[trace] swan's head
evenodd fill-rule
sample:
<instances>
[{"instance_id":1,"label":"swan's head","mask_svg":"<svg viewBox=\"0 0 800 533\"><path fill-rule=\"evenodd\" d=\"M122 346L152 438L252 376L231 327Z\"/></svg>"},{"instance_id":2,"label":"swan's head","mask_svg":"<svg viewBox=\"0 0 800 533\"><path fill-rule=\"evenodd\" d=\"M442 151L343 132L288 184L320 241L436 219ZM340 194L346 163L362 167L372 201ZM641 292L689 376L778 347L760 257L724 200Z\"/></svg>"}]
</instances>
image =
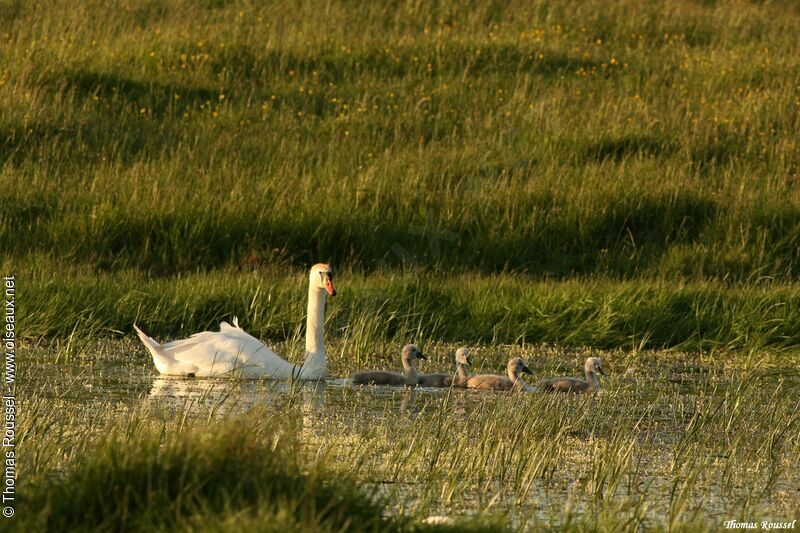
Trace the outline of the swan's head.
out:
<instances>
[{"instance_id":1,"label":"swan's head","mask_svg":"<svg viewBox=\"0 0 800 533\"><path fill-rule=\"evenodd\" d=\"M465 366L470 366L469 356L471 351L466 347L462 347L457 350L455 356L456 363Z\"/></svg>"},{"instance_id":2,"label":"swan's head","mask_svg":"<svg viewBox=\"0 0 800 533\"><path fill-rule=\"evenodd\" d=\"M332 296L336 296L336 290L333 283L333 273L331 267L327 264L320 263L313 266L310 271L310 284L321 290L325 290Z\"/></svg>"},{"instance_id":3,"label":"swan's head","mask_svg":"<svg viewBox=\"0 0 800 533\"><path fill-rule=\"evenodd\" d=\"M425 355L413 344L408 344L403 347L402 354L402 360L412 364L416 359L426 359Z\"/></svg>"},{"instance_id":4,"label":"swan's head","mask_svg":"<svg viewBox=\"0 0 800 533\"><path fill-rule=\"evenodd\" d=\"M520 357L516 357L511 359L510 359L507 365L507 370L510 375L518 376L523 373L532 374L532 373Z\"/></svg>"},{"instance_id":5,"label":"swan's head","mask_svg":"<svg viewBox=\"0 0 800 533\"><path fill-rule=\"evenodd\" d=\"M585 362L585 368L584 366L586 372L605 374L602 367L602 362L600 358L596 357L588 357Z\"/></svg>"}]
</instances>

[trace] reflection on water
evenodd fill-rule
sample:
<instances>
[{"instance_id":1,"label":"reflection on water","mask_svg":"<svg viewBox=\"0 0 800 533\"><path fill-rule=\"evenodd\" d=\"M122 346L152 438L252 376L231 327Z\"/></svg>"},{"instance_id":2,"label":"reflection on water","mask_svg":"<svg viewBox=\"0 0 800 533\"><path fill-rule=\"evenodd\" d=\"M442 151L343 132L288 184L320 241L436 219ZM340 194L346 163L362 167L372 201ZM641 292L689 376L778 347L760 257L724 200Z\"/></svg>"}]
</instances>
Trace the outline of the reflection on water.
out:
<instances>
[{"instance_id":1,"label":"reflection on water","mask_svg":"<svg viewBox=\"0 0 800 533\"><path fill-rule=\"evenodd\" d=\"M400 412L403 414L414 414L414 402L416 391L415 389L407 389L403 394L402 400L400 406Z\"/></svg>"},{"instance_id":2,"label":"reflection on water","mask_svg":"<svg viewBox=\"0 0 800 533\"><path fill-rule=\"evenodd\" d=\"M254 407L265 406L279 407L287 402L294 402L299 405L299 413L302 424L300 428L304 434L311 432L322 418L326 400L326 390L334 387L328 387L325 382L296 382L296 383L231 379L198 379L158 376L153 379L151 388L145 399L148 403L165 408L169 411L183 413L189 418L222 416L248 411Z\"/></svg>"},{"instance_id":3,"label":"reflection on water","mask_svg":"<svg viewBox=\"0 0 800 533\"><path fill-rule=\"evenodd\" d=\"M324 406L326 386L325 382L311 382L295 383L268 381L180 378L176 377L158 376L152 380L152 385L147 396L147 401L159 403L181 411L224 409L230 411L246 411L256 406L273 404L284 398L290 397L294 398L301 397L303 406L311 412L320 410Z\"/></svg>"},{"instance_id":4,"label":"reflection on water","mask_svg":"<svg viewBox=\"0 0 800 533\"><path fill-rule=\"evenodd\" d=\"M445 389L380 386L355 386L347 379L332 379L316 382L284 382L264 380L248 380L215 378L203 379L163 376L153 376L146 400L177 411L196 411L243 412L257 406L272 405L282 405L287 401L299 401L308 413L319 413L323 411L328 395L333 398L334 406L348 394L358 394L364 402L369 403L369 398L375 398L379 403L396 404L398 413L409 414L419 413L421 406L417 404L417 395L430 399L443 397Z\"/></svg>"}]
</instances>

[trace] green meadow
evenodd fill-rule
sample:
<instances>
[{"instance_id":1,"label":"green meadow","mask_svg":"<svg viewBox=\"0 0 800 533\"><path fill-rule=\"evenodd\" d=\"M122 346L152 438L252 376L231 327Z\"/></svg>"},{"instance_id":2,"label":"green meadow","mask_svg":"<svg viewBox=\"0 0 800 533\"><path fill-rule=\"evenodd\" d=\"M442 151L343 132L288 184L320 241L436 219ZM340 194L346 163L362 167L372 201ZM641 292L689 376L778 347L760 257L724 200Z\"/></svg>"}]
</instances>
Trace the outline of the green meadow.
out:
<instances>
[{"instance_id":1,"label":"green meadow","mask_svg":"<svg viewBox=\"0 0 800 533\"><path fill-rule=\"evenodd\" d=\"M231 282L238 272L298 274L314 262L329 261L341 272L354 272L372 291L348 291L348 276L341 275L342 292L362 304L366 294L392 291L398 270L447 286L456 278L467 293L518 280L573 302L584 280L599 288L585 312L603 314L603 303L625 294L625 312L681 321L673 334L644 323L597 328L590 321L575 341L613 345L628 336L646 336L653 346L729 344L741 335L729 332L735 320L766 333L753 336L772 345L797 344L792 309L800 256L799 66L800 13L793 2L649 2L403 3L276 3L259 7L245 2L89 2L40 5L4 0L0 29L0 171L3 267L19 273L27 290L37 295L20 303L30 336L57 335L83 327L75 313L108 332L130 332L132 309L97 317L95 297L136 298L132 285L147 291ZM562 340L575 327L564 305L537 329L512 322L500 339ZM206 304L188 324L172 318L181 308L181 294L153 325L155 333L174 334L219 320L221 306ZM500 304L445 293L453 309L435 319L477 314ZM449 340L478 340L493 335L479 322L472 328L444 327ZM234 300L252 300L250 287L220 287ZM722 326L711 332L699 324L707 312ZM51 316L62 298L71 301L70 313ZM537 301L527 301L528 319L540 312ZM753 298L772 311L751 313ZM224 312L247 312L227 302ZM102 294L84 294L102 283Z\"/></svg>"},{"instance_id":2,"label":"green meadow","mask_svg":"<svg viewBox=\"0 0 800 533\"><path fill-rule=\"evenodd\" d=\"M22 410L54 408L62 417L21 420L20 528L227 530L239 519L245 529L406 530L420 529L434 495L465 493L458 528L683 529L721 527L721 516L780 520L794 504L792 464L800 454L800 420L786 402L796 401L800 324L800 5L791 0L341 1L256 2L219 0L38 2L0 0L0 268L16 280ZM134 322L159 340L183 337L237 316L245 330L301 359L308 266L323 260L334 267L339 295L328 303L326 325L331 371L338 377L366 367L395 367L398 347L413 340L434 355L426 372L446 369L458 344L480 347L482 369L499 372L512 351L542 372L579 374L586 351L602 353L612 370L607 410L595 411L588 400L564 404L541 397L513 400L496 398L468 414L433 400L410 426L361 432L318 436L315 445L337 451L333 459L308 452L309 443L280 424L294 407L207 420L186 428L184 409L155 422L151 411L129 404L125 419L102 418L76 398L74 419L42 378L25 370L25 353L42 369L59 368L98 389L104 366L156 373L141 346L129 343ZM517 458L490 455L511 442L539 461L514 472ZM695 363L708 370L678 389L663 377ZM643 370L650 384L631 393L618 378L632 364ZM409 492L375 490L376 480L389 476L375 457L390 465ZM340 452L348 441L375 452L374 462ZM258 458L286 437L289 460ZM218 472L241 472L254 470L237 482L203 481ZM45 429L66 425L83 429L60 439L45 437ZM94 508L97 522L83 522L69 508ZM638 467L655 456L663 477ZM235 429L250 419L264 419L264 429ZM529 508L532 495L549 508L550 516ZM480 461L464 463L477 441ZM468 423L469 430L457 435L442 430ZM412 487L429 465L422 492ZM553 477L570 460L577 470ZM745 404L772 416L760 420ZM592 450L614 458L603 464ZM324 501L344 501L333 511Z\"/></svg>"}]
</instances>

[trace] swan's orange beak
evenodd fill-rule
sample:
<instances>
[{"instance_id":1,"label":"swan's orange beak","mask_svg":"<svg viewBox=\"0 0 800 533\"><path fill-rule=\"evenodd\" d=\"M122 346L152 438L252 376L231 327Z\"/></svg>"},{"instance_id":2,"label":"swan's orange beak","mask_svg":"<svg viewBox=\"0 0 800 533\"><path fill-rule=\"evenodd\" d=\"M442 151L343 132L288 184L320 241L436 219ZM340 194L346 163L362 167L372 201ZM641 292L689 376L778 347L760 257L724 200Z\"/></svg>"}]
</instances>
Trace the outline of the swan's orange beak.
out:
<instances>
[{"instance_id":1,"label":"swan's orange beak","mask_svg":"<svg viewBox=\"0 0 800 533\"><path fill-rule=\"evenodd\" d=\"M336 290L330 278L326 276L325 279L325 288L329 295L334 296L336 296Z\"/></svg>"}]
</instances>

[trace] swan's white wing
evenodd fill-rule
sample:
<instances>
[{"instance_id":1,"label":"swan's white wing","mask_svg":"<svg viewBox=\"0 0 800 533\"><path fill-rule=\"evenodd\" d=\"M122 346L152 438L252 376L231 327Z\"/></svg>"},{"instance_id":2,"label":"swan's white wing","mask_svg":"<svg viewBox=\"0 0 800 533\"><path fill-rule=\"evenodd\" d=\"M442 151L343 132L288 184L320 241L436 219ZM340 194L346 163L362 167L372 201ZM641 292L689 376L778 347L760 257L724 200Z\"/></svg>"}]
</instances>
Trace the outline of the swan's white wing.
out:
<instances>
[{"instance_id":1,"label":"swan's white wing","mask_svg":"<svg viewBox=\"0 0 800 533\"><path fill-rule=\"evenodd\" d=\"M192 364L199 369L198 377L216 375L240 370L245 377L271 377L275 379L290 379L297 368L280 357L259 340L238 328L222 323L219 332L200 332L186 339L173 341L162 345L162 349L179 362Z\"/></svg>"},{"instance_id":2,"label":"swan's white wing","mask_svg":"<svg viewBox=\"0 0 800 533\"><path fill-rule=\"evenodd\" d=\"M241 330L238 325L238 318L234 317L233 321L234 325L233 326L223 320L220 324L220 331L223 332L233 330Z\"/></svg>"}]
</instances>

